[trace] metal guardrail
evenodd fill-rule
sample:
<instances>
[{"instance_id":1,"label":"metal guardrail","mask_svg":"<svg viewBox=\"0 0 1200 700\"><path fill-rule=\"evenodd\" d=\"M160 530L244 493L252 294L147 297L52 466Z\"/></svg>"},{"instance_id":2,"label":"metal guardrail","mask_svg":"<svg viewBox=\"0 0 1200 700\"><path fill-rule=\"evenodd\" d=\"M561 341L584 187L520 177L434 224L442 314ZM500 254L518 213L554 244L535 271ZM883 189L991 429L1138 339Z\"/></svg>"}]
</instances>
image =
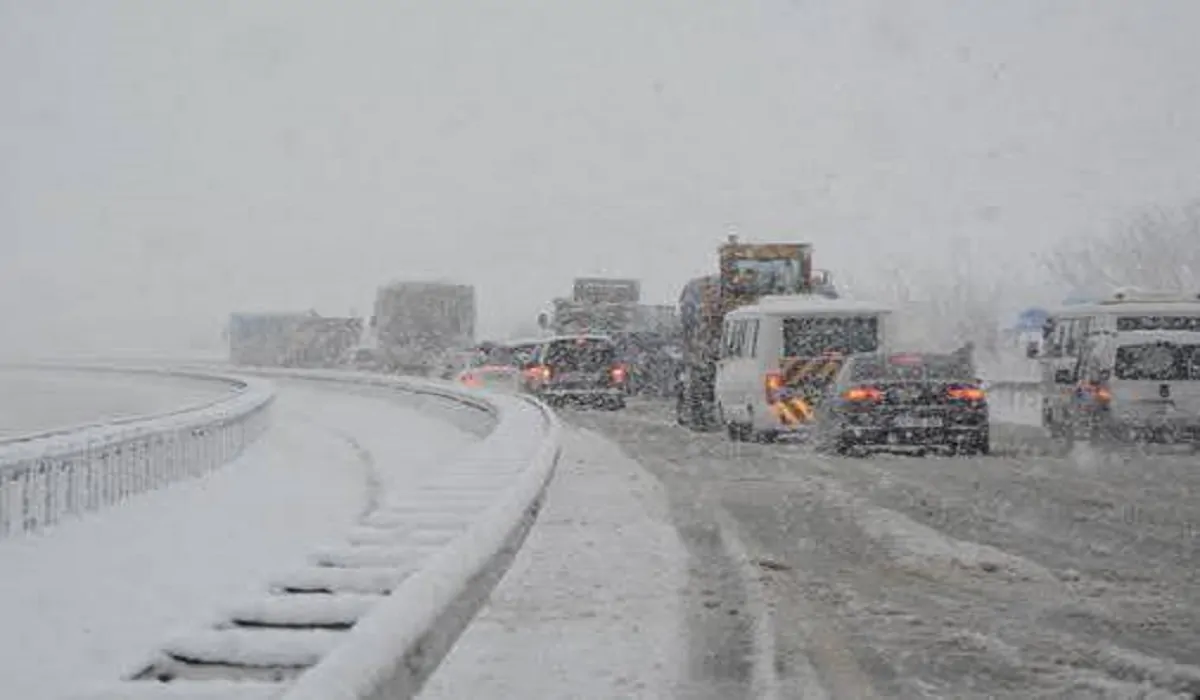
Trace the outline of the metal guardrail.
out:
<instances>
[{"instance_id":1,"label":"metal guardrail","mask_svg":"<svg viewBox=\"0 0 1200 700\"><path fill-rule=\"evenodd\" d=\"M267 428L273 392L268 383L209 373L78 365L24 365L21 369L87 371L197 378L230 383L235 393L208 403L168 413L91 424L0 441L0 538L36 531L69 517L115 504L131 496L213 470L236 457Z\"/></svg>"},{"instance_id":2,"label":"metal guardrail","mask_svg":"<svg viewBox=\"0 0 1200 700\"><path fill-rule=\"evenodd\" d=\"M550 410L532 399L469 390L434 381L339 371L251 370L254 375L389 388L423 402L434 399L478 410L491 418L492 431L440 468L429 472L399 493L383 493L377 504L347 536L345 545L317 549L305 567L280 575L259 599L232 610L207 629L169 642L121 682L83 692L77 698L176 698L322 700L399 699L415 697L505 574L536 518L560 454L559 423Z\"/></svg>"}]
</instances>

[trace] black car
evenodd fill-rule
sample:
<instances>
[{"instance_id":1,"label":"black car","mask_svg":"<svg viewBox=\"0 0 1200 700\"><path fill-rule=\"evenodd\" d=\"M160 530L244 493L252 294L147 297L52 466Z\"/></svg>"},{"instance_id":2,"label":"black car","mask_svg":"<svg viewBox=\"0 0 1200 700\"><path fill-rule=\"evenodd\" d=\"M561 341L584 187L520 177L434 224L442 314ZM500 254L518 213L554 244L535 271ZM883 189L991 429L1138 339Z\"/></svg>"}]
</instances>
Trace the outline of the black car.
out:
<instances>
[{"instance_id":1,"label":"black car","mask_svg":"<svg viewBox=\"0 0 1200 700\"><path fill-rule=\"evenodd\" d=\"M958 454L987 454L989 450L989 410L986 392L976 377L969 356L959 353L942 354L928 353L882 354L874 353L849 357L817 410L816 433L820 447L842 454L874 448L946 448Z\"/></svg>"},{"instance_id":2,"label":"black car","mask_svg":"<svg viewBox=\"0 0 1200 700\"><path fill-rule=\"evenodd\" d=\"M628 368L619 361L616 345L608 336L582 335L551 338L543 341L535 356L524 369L524 381L526 389L552 405L579 404L599 406L614 410L625 408L627 392Z\"/></svg>"}]
</instances>

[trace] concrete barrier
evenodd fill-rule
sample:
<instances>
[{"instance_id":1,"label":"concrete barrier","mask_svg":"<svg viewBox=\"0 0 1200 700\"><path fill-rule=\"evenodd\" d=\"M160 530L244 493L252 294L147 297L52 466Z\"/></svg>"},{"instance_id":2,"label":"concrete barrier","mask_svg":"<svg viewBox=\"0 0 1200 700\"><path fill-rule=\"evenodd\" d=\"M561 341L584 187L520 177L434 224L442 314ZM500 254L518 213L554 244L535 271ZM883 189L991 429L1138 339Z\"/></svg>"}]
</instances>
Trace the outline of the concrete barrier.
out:
<instances>
[{"instance_id":1,"label":"concrete barrier","mask_svg":"<svg viewBox=\"0 0 1200 700\"><path fill-rule=\"evenodd\" d=\"M179 698L394 699L415 697L505 574L537 516L560 453L559 422L544 405L524 397L473 391L437 381L337 371L251 370L257 376L380 387L427 400L448 402L482 411L493 419L492 430L445 466L403 492L387 493L346 537L346 545L317 549L306 567L280 574L260 599L240 606L205 630L165 643L143 667L109 687L89 689L78 698Z\"/></svg>"}]
</instances>

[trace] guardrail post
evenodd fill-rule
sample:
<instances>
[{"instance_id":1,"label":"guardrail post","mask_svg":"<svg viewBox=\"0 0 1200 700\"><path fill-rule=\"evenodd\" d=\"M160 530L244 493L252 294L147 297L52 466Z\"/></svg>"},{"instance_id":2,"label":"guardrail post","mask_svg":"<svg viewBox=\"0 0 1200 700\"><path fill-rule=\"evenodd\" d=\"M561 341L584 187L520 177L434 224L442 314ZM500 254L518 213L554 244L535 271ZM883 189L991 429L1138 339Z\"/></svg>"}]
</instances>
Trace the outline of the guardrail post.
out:
<instances>
[{"instance_id":1,"label":"guardrail post","mask_svg":"<svg viewBox=\"0 0 1200 700\"><path fill-rule=\"evenodd\" d=\"M53 525L55 520L53 507L55 503L55 484L53 462L47 459L39 460L38 466L40 487L43 492L39 507L41 511L39 519L43 526Z\"/></svg>"},{"instance_id":2,"label":"guardrail post","mask_svg":"<svg viewBox=\"0 0 1200 700\"><path fill-rule=\"evenodd\" d=\"M0 537L8 536L12 530L11 521L13 510L13 496L14 490L12 486L14 479L11 474L0 473Z\"/></svg>"},{"instance_id":3,"label":"guardrail post","mask_svg":"<svg viewBox=\"0 0 1200 700\"><path fill-rule=\"evenodd\" d=\"M21 531L27 531L31 529L32 501L29 464L27 462L22 464L19 470L20 478L21 500L21 507L20 507L22 518Z\"/></svg>"}]
</instances>

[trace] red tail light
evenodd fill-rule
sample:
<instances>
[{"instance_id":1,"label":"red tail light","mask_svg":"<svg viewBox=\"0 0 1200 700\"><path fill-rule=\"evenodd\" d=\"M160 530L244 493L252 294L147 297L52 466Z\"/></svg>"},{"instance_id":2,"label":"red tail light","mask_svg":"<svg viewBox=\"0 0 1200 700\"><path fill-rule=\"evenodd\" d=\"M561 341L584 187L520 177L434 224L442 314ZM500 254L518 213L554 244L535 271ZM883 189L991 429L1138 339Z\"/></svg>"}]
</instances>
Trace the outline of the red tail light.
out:
<instances>
[{"instance_id":1,"label":"red tail light","mask_svg":"<svg viewBox=\"0 0 1200 700\"><path fill-rule=\"evenodd\" d=\"M872 387L851 387L842 393L843 400L850 402L879 402L883 400L884 396L883 392L876 388Z\"/></svg>"},{"instance_id":2,"label":"red tail light","mask_svg":"<svg viewBox=\"0 0 1200 700\"><path fill-rule=\"evenodd\" d=\"M534 381L548 381L551 376L551 371L549 367L545 365L536 365L526 369L524 373L527 379Z\"/></svg>"},{"instance_id":3,"label":"red tail light","mask_svg":"<svg viewBox=\"0 0 1200 700\"><path fill-rule=\"evenodd\" d=\"M1089 383L1081 386L1081 391L1089 395L1095 402L1103 404L1107 404L1111 402L1112 396L1108 388L1098 384L1093 384Z\"/></svg>"},{"instance_id":4,"label":"red tail light","mask_svg":"<svg viewBox=\"0 0 1200 700\"><path fill-rule=\"evenodd\" d=\"M778 372L769 372L765 375L764 382L765 396L768 404L773 404L779 400L779 395L783 388L783 376Z\"/></svg>"},{"instance_id":5,"label":"red tail light","mask_svg":"<svg viewBox=\"0 0 1200 700\"><path fill-rule=\"evenodd\" d=\"M611 377L613 382L619 384L624 382L627 376L627 371L625 367L621 365L616 365L611 370Z\"/></svg>"},{"instance_id":6,"label":"red tail light","mask_svg":"<svg viewBox=\"0 0 1200 700\"><path fill-rule=\"evenodd\" d=\"M976 402L980 402L986 400L986 392L982 389L978 387L952 387L946 391L948 398L955 400L963 400Z\"/></svg>"}]
</instances>

